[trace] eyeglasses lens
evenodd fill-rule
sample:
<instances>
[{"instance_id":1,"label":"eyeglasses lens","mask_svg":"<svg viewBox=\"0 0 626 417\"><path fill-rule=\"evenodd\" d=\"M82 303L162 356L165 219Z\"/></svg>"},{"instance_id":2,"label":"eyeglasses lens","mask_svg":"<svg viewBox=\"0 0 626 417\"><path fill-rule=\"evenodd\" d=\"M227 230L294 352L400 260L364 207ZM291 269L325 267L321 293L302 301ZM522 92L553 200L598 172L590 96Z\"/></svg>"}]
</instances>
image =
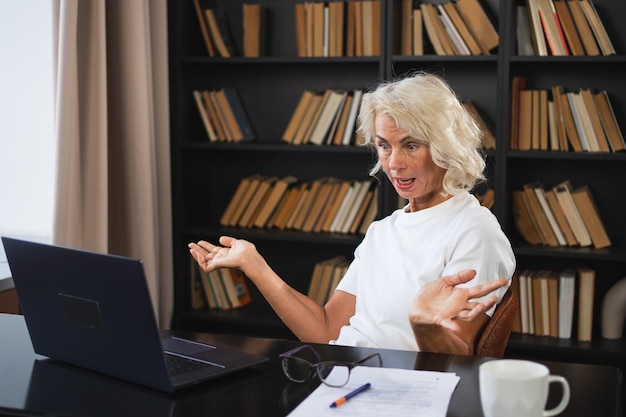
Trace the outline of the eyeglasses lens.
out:
<instances>
[{"instance_id":1,"label":"eyeglasses lens","mask_svg":"<svg viewBox=\"0 0 626 417\"><path fill-rule=\"evenodd\" d=\"M310 376L312 371L311 366L307 361L297 357L286 357L282 359L282 363L283 369L285 373L292 381L297 382L305 382Z\"/></svg>"},{"instance_id":2,"label":"eyeglasses lens","mask_svg":"<svg viewBox=\"0 0 626 417\"><path fill-rule=\"evenodd\" d=\"M324 383L330 386L339 387L343 386L348 382L350 374L350 369L348 366L336 365L331 362L323 362L317 365L317 371L320 378Z\"/></svg>"}]
</instances>

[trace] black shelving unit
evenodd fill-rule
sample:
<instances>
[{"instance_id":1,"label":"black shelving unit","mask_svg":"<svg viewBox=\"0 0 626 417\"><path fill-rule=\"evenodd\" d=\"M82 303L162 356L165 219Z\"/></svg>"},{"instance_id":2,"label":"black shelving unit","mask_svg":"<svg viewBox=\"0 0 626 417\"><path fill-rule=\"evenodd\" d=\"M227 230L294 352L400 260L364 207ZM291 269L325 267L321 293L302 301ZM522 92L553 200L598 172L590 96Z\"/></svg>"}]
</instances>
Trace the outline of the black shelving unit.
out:
<instances>
[{"instance_id":1,"label":"black shelving unit","mask_svg":"<svg viewBox=\"0 0 626 417\"><path fill-rule=\"evenodd\" d=\"M626 275L626 195L621 188L626 179L626 154L599 154L564 152L522 152L509 150L511 84L513 76L525 76L532 87L546 89L559 84L571 89L588 88L608 90L621 127L626 127L626 90L623 75L626 71L626 32L620 29L621 17L626 15L626 3L612 0L593 0L619 55L591 57L521 57L516 55L516 5L525 1L485 0L482 5L495 17L501 43L490 56L444 57L428 54L417 57L400 55L399 39L401 0L382 0L380 57L300 58L296 56L294 13L295 0L259 0L268 10L267 56L260 58L207 58L192 1L169 1L171 131L175 284L175 312L172 324L175 329L234 332L277 337L293 337L257 293L253 293L253 305L237 311L195 311L191 309L187 242L201 238L214 240L223 233L252 240L280 275L298 290L305 291L315 262L340 254L350 257L361 236L220 228L218 220L241 178L256 173L281 176L292 174L305 181L333 175L344 179L365 179L374 158L369 150L352 147L288 146L279 140L303 90L337 87L349 90L374 86L379 81L414 70L424 70L444 75L462 100L473 100L497 136L497 149L487 153L488 185L495 190L494 212L514 245L519 269L564 268L584 264L597 270L593 343L519 335L513 335L506 355L621 365L626 357L624 342L603 340L600 333L600 310L603 296L610 286ZM526 245L515 228L511 208L511 192L528 182L539 180L549 187L569 178L575 186L589 184L613 243L609 249L553 248ZM247 110L258 137L254 143L214 144L208 141L191 94L193 89L216 89L223 86L236 87ZM216 0L217 4L226 10L239 52L242 45L242 1ZM397 204L393 190L384 179L380 184L379 215L388 215Z\"/></svg>"}]
</instances>

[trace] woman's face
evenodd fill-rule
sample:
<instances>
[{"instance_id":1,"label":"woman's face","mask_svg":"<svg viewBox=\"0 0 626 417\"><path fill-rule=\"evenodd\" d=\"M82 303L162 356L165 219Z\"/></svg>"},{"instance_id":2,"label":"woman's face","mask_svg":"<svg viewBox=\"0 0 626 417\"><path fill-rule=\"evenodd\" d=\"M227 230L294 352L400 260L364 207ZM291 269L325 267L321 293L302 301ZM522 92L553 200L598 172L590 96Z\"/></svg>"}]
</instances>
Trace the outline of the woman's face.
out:
<instances>
[{"instance_id":1,"label":"woman's face","mask_svg":"<svg viewBox=\"0 0 626 417\"><path fill-rule=\"evenodd\" d=\"M394 120L385 114L377 114L375 121L376 137L375 141L379 160L385 173L399 195L409 201L411 212L434 206L448 199L451 196L443 196L443 180L446 170L438 166L433 162L429 148L424 141L410 136L398 128Z\"/></svg>"}]
</instances>

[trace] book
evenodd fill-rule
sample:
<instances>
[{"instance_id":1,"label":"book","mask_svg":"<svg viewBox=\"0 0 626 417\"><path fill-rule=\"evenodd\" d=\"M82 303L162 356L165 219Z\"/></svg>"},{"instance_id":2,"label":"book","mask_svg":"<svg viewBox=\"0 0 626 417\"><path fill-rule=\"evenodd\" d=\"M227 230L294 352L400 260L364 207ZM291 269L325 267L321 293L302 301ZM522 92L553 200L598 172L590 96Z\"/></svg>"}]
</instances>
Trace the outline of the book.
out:
<instances>
[{"instance_id":1,"label":"book","mask_svg":"<svg viewBox=\"0 0 626 417\"><path fill-rule=\"evenodd\" d=\"M544 195L550 207L554 217L565 239L567 246L576 246L578 242L569 223L566 218L562 208L559 203L555 194L552 190L544 190Z\"/></svg>"},{"instance_id":2,"label":"book","mask_svg":"<svg viewBox=\"0 0 626 417\"><path fill-rule=\"evenodd\" d=\"M326 180L325 178L315 179L317 180L312 181L311 185L300 206L300 210L299 210L290 227L290 228L301 231L307 219L311 213L311 211L322 187Z\"/></svg>"},{"instance_id":3,"label":"book","mask_svg":"<svg viewBox=\"0 0 626 417\"><path fill-rule=\"evenodd\" d=\"M353 97L350 110L346 124L345 129L343 136L342 143L344 145L349 145L353 143L353 139L355 132L356 121L357 119L363 93L363 89L355 89L353 92Z\"/></svg>"},{"instance_id":4,"label":"book","mask_svg":"<svg viewBox=\"0 0 626 417\"><path fill-rule=\"evenodd\" d=\"M549 319L549 329L548 336L555 338L558 338L559 332L559 274L555 271L548 271L546 278L547 282L548 315Z\"/></svg>"},{"instance_id":5,"label":"book","mask_svg":"<svg viewBox=\"0 0 626 417\"><path fill-rule=\"evenodd\" d=\"M401 23L401 29L400 33L401 39L401 54L407 56L413 55L413 28L412 24L413 16L413 0L402 0Z\"/></svg>"},{"instance_id":6,"label":"book","mask_svg":"<svg viewBox=\"0 0 626 417\"><path fill-rule=\"evenodd\" d=\"M377 218L378 214L378 199L379 189L380 188L376 187L372 190L374 191L372 199L367 209L366 210L361 223L358 228L358 233L364 235L372 222Z\"/></svg>"},{"instance_id":7,"label":"book","mask_svg":"<svg viewBox=\"0 0 626 417\"><path fill-rule=\"evenodd\" d=\"M519 305L520 327L520 332L524 334L530 334L530 327L529 320L530 320L528 296L528 290L527 281L530 271L524 270L518 273L518 279L519 282L518 287Z\"/></svg>"},{"instance_id":8,"label":"book","mask_svg":"<svg viewBox=\"0 0 626 417\"><path fill-rule=\"evenodd\" d=\"M223 268L218 271L228 299L228 306L231 308L241 308L251 303L251 298L246 281L245 274L240 270L233 268Z\"/></svg>"},{"instance_id":9,"label":"book","mask_svg":"<svg viewBox=\"0 0 626 417\"><path fill-rule=\"evenodd\" d=\"M531 92L531 124L530 128L531 132L531 143L530 150L540 150L540 131L541 115L540 94L540 90L534 89Z\"/></svg>"},{"instance_id":10,"label":"book","mask_svg":"<svg viewBox=\"0 0 626 417\"><path fill-rule=\"evenodd\" d=\"M580 266L577 268L578 284L578 332L577 336L578 341L584 342L592 340L593 322L594 291L595 287L595 270L585 266Z\"/></svg>"},{"instance_id":11,"label":"book","mask_svg":"<svg viewBox=\"0 0 626 417\"><path fill-rule=\"evenodd\" d=\"M243 208L243 200L248 188L254 177L252 176L243 178L239 183L235 191L222 215L220 219L220 224L223 226L228 226L236 223L233 218L238 208Z\"/></svg>"},{"instance_id":12,"label":"book","mask_svg":"<svg viewBox=\"0 0 626 417\"><path fill-rule=\"evenodd\" d=\"M559 20L551 0L536 0L538 11L541 24L551 55L556 56L569 56L569 51L562 30Z\"/></svg>"},{"instance_id":13,"label":"book","mask_svg":"<svg viewBox=\"0 0 626 417\"><path fill-rule=\"evenodd\" d=\"M570 224L575 237L581 247L591 246L592 242L591 237L586 227L584 222L571 194L572 188L571 181L567 180L561 183L556 185L553 190L569 224Z\"/></svg>"},{"instance_id":14,"label":"book","mask_svg":"<svg viewBox=\"0 0 626 417\"><path fill-rule=\"evenodd\" d=\"M586 55L591 56L597 56L601 54L600 49L595 38L593 31L585 15L579 0L566 0L573 20L575 24L582 42Z\"/></svg>"},{"instance_id":15,"label":"book","mask_svg":"<svg viewBox=\"0 0 626 417\"><path fill-rule=\"evenodd\" d=\"M612 151L615 152L626 150L626 144L614 113L607 91L603 90L593 95L604 130L609 142Z\"/></svg>"},{"instance_id":16,"label":"book","mask_svg":"<svg viewBox=\"0 0 626 417\"><path fill-rule=\"evenodd\" d=\"M527 10L529 17L531 32L531 38L536 56L548 56L548 50L539 12L537 0L526 0Z\"/></svg>"},{"instance_id":17,"label":"book","mask_svg":"<svg viewBox=\"0 0 626 417\"><path fill-rule=\"evenodd\" d=\"M324 214L323 219L320 226L320 230L324 232L329 232L332 224L337 215L337 214L346 195L351 187L351 181L343 180L338 188L332 196L332 200L329 201L326 212Z\"/></svg>"},{"instance_id":18,"label":"book","mask_svg":"<svg viewBox=\"0 0 626 417\"><path fill-rule=\"evenodd\" d=\"M575 270L570 268L562 270L559 275L559 314L558 337L564 339L571 339L572 334L575 300L576 276Z\"/></svg>"},{"instance_id":19,"label":"book","mask_svg":"<svg viewBox=\"0 0 626 417\"><path fill-rule=\"evenodd\" d=\"M332 279L334 268L339 264L345 260L345 256L339 255L338 256L318 262L314 265L314 269L311 277L307 294L308 296L322 306L327 300L328 291L329 285Z\"/></svg>"},{"instance_id":20,"label":"book","mask_svg":"<svg viewBox=\"0 0 626 417\"><path fill-rule=\"evenodd\" d=\"M555 130L556 139L558 142L558 150L563 151L568 151L568 142L563 113L561 95L564 90L563 86L553 86L551 89L552 96L552 100L554 107L554 119L556 123Z\"/></svg>"},{"instance_id":21,"label":"book","mask_svg":"<svg viewBox=\"0 0 626 417\"><path fill-rule=\"evenodd\" d=\"M581 5L583 12L588 21L597 42L600 48L602 55L606 56L611 55L615 55L616 53L609 36L598 14L594 4L591 0L579 0L579 4Z\"/></svg>"},{"instance_id":22,"label":"book","mask_svg":"<svg viewBox=\"0 0 626 417\"><path fill-rule=\"evenodd\" d=\"M519 90L519 101L518 110L519 114L517 124L518 128L517 139L517 150L527 151L532 149L532 143L533 111L533 94L532 90Z\"/></svg>"},{"instance_id":23,"label":"book","mask_svg":"<svg viewBox=\"0 0 626 417\"><path fill-rule=\"evenodd\" d=\"M329 143L336 146L342 145L343 138L352 106L353 98L353 94L350 93L346 96L340 111L336 119L336 123L334 127L334 131L332 134L332 138L329 138L330 142Z\"/></svg>"},{"instance_id":24,"label":"book","mask_svg":"<svg viewBox=\"0 0 626 417\"><path fill-rule=\"evenodd\" d=\"M214 91L208 91L206 90L201 92L203 101L213 127L217 136L218 141L222 142L226 141L228 137L226 132L227 128L225 125L226 122L222 114L218 109L218 105L216 99Z\"/></svg>"},{"instance_id":25,"label":"book","mask_svg":"<svg viewBox=\"0 0 626 417\"><path fill-rule=\"evenodd\" d=\"M441 56L453 54L449 47L444 46L444 40L441 39L441 23L438 18L434 5L421 2L420 7L424 24L425 31L436 54Z\"/></svg>"},{"instance_id":26,"label":"book","mask_svg":"<svg viewBox=\"0 0 626 417\"><path fill-rule=\"evenodd\" d=\"M347 95L347 90L329 89L327 92L327 98L324 100L323 107L319 113L313 129L308 139L307 143L318 145L322 145L326 138L334 120L338 117L341 106L345 100Z\"/></svg>"},{"instance_id":27,"label":"book","mask_svg":"<svg viewBox=\"0 0 626 417\"><path fill-rule=\"evenodd\" d=\"M356 215L353 220L351 225L347 232L351 234L355 234L359 228L366 213L371 203L375 193L374 189L368 189L365 197L362 202Z\"/></svg>"},{"instance_id":28,"label":"book","mask_svg":"<svg viewBox=\"0 0 626 417\"><path fill-rule=\"evenodd\" d=\"M296 48L298 57L307 57L307 29L305 13L305 3L296 3L294 8L296 40Z\"/></svg>"},{"instance_id":29,"label":"book","mask_svg":"<svg viewBox=\"0 0 626 417\"><path fill-rule=\"evenodd\" d=\"M218 108L223 117L229 133L226 134L229 141L234 142L241 141L244 137L240 127L235 117L234 112L226 95L225 89L223 88L214 92L214 96L216 100Z\"/></svg>"},{"instance_id":30,"label":"book","mask_svg":"<svg viewBox=\"0 0 626 417\"><path fill-rule=\"evenodd\" d=\"M414 8L413 12L412 29L413 36L412 40L413 46L413 55L418 56L424 55L423 29L424 27L423 22L422 11L418 8Z\"/></svg>"},{"instance_id":31,"label":"book","mask_svg":"<svg viewBox=\"0 0 626 417\"><path fill-rule=\"evenodd\" d=\"M246 207L239 220L238 226L248 228L252 226L256 217L262 208L271 191L273 184L277 181L278 177L274 176L264 176L260 181L252 197Z\"/></svg>"},{"instance_id":32,"label":"book","mask_svg":"<svg viewBox=\"0 0 626 417\"><path fill-rule=\"evenodd\" d=\"M366 1L360 1L362 25L363 30L361 32L363 48L362 56L376 56L380 55L381 17L381 0L368 0Z\"/></svg>"},{"instance_id":33,"label":"book","mask_svg":"<svg viewBox=\"0 0 626 417\"><path fill-rule=\"evenodd\" d=\"M301 125L312 99L315 94L312 90L304 90L294 110L286 128L282 136L282 140L288 143L293 143L295 138L298 127Z\"/></svg>"},{"instance_id":34,"label":"book","mask_svg":"<svg viewBox=\"0 0 626 417\"><path fill-rule=\"evenodd\" d=\"M225 10L219 7L214 7L205 9L204 12L211 37L215 44L215 48L221 57L226 58L232 57L235 53L235 45L233 37Z\"/></svg>"},{"instance_id":35,"label":"book","mask_svg":"<svg viewBox=\"0 0 626 417\"><path fill-rule=\"evenodd\" d=\"M355 185L356 185L352 200L344 218L338 226L337 231L344 234L348 233L356 217L358 212L366 197L367 193L370 188L372 184L370 180L364 180L362 181L357 181Z\"/></svg>"},{"instance_id":36,"label":"book","mask_svg":"<svg viewBox=\"0 0 626 417\"><path fill-rule=\"evenodd\" d=\"M328 30L329 44L328 56L333 57L339 57L344 56L345 11L345 2L341 1L328 1L329 26Z\"/></svg>"},{"instance_id":37,"label":"book","mask_svg":"<svg viewBox=\"0 0 626 417\"><path fill-rule=\"evenodd\" d=\"M243 56L246 57L253 58L260 57L265 55L265 35L266 7L259 3L243 3L242 7L243 23Z\"/></svg>"},{"instance_id":38,"label":"book","mask_svg":"<svg viewBox=\"0 0 626 417\"><path fill-rule=\"evenodd\" d=\"M561 116L566 134L568 142L572 149L576 152L582 152L584 149L578 131L570 105L568 94L562 87L558 86L555 88L559 89L559 95L561 104L560 108L561 110Z\"/></svg>"},{"instance_id":39,"label":"book","mask_svg":"<svg viewBox=\"0 0 626 417\"><path fill-rule=\"evenodd\" d=\"M233 115L239 131L240 135L235 137L235 141L248 140L254 140L256 137L254 130L238 93L234 88L224 87L220 91L224 94L228 102L231 111Z\"/></svg>"},{"instance_id":40,"label":"book","mask_svg":"<svg viewBox=\"0 0 626 417\"><path fill-rule=\"evenodd\" d=\"M532 273L530 277L531 287L529 294L531 294L533 310L532 314L534 325L534 335L541 336L545 335L544 330L544 315L541 277L542 271L537 270Z\"/></svg>"},{"instance_id":41,"label":"book","mask_svg":"<svg viewBox=\"0 0 626 417\"><path fill-rule=\"evenodd\" d=\"M207 307L212 308L218 308L218 303L213 290L211 280L208 273L198 267L198 272L200 275L200 279L202 286L203 293Z\"/></svg>"},{"instance_id":42,"label":"book","mask_svg":"<svg viewBox=\"0 0 626 417\"><path fill-rule=\"evenodd\" d=\"M514 190L512 193L512 211L514 223L522 238L527 242L533 245L538 245L542 243L542 240L534 220L531 215L526 199L524 191L520 190Z\"/></svg>"},{"instance_id":43,"label":"book","mask_svg":"<svg viewBox=\"0 0 626 417\"><path fill-rule=\"evenodd\" d=\"M605 134L599 112L591 90L587 88L580 88L579 93L580 97L586 111L587 116L590 123L593 134L600 152L605 152L607 153L611 151L608 140Z\"/></svg>"},{"instance_id":44,"label":"book","mask_svg":"<svg viewBox=\"0 0 626 417\"><path fill-rule=\"evenodd\" d=\"M353 55L359 57L364 55L364 32L365 30L363 24L364 21L363 16L363 2L361 1L348 2L349 10L350 11L350 6L352 2L353 7L352 12L353 32L354 32L353 39L354 44Z\"/></svg>"},{"instance_id":45,"label":"book","mask_svg":"<svg viewBox=\"0 0 626 417\"><path fill-rule=\"evenodd\" d=\"M514 297L516 297L518 301L518 307L513 323L511 331L514 333L522 333L521 318L521 310L519 306L521 306L520 290L519 277L519 270L515 270L511 279L511 283L510 288L512 293Z\"/></svg>"},{"instance_id":46,"label":"book","mask_svg":"<svg viewBox=\"0 0 626 417\"><path fill-rule=\"evenodd\" d=\"M549 150L548 149L548 144L549 140L548 135L548 101L547 90L541 89L536 91L536 100L538 108L537 111L538 116L538 120L536 120L537 125L538 145L537 149L545 151Z\"/></svg>"},{"instance_id":47,"label":"book","mask_svg":"<svg viewBox=\"0 0 626 417\"><path fill-rule=\"evenodd\" d=\"M194 90L192 94L202 120L205 130L210 141L213 142L218 141L218 137L212 125L208 111L204 104L202 96L202 91Z\"/></svg>"},{"instance_id":48,"label":"book","mask_svg":"<svg viewBox=\"0 0 626 417\"><path fill-rule=\"evenodd\" d=\"M556 237L546 214L544 211L534 190L539 186L537 183L528 183L523 185L523 190L525 194L530 213L541 238L543 244L553 247L559 246L559 242Z\"/></svg>"},{"instance_id":49,"label":"book","mask_svg":"<svg viewBox=\"0 0 626 417\"><path fill-rule=\"evenodd\" d=\"M288 221L295 210L299 200L300 193L307 187L307 183L302 183L299 185L297 185L287 191L284 203L283 202L280 210L276 215L271 223L268 227L276 228L282 230L285 228Z\"/></svg>"},{"instance_id":50,"label":"book","mask_svg":"<svg viewBox=\"0 0 626 417\"><path fill-rule=\"evenodd\" d=\"M190 255L190 272L191 270L190 279L191 308L195 310L204 308L206 305L204 292L201 275L201 269L193 256Z\"/></svg>"},{"instance_id":51,"label":"book","mask_svg":"<svg viewBox=\"0 0 626 417\"><path fill-rule=\"evenodd\" d=\"M491 51L497 47L499 43L499 35L479 0L457 0L456 5L457 9L472 34L481 48L484 55L489 55Z\"/></svg>"},{"instance_id":52,"label":"book","mask_svg":"<svg viewBox=\"0 0 626 417\"><path fill-rule=\"evenodd\" d=\"M585 51L583 45L568 7L565 0L552 0L557 14L570 51L573 56L585 56Z\"/></svg>"},{"instance_id":53,"label":"book","mask_svg":"<svg viewBox=\"0 0 626 417\"><path fill-rule=\"evenodd\" d=\"M567 46L567 41L563 32L563 28L560 21L552 0L537 0L537 5L539 9L539 15L551 53L556 56L569 56L569 50Z\"/></svg>"},{"instance_id":54,"label":"book","mask_svg":"<svg viewBox=\"0 0 626 417\"><path fill-rule=\"evenodd\" d=\"M252 223L253 227L264 228L270 217L276 209L280 201L288 188L297 182L298 180L295 176L289 175L279 179L273 184L266 200Z\"/></svg>"},{"instance_id":55,"label":"book","mask_svg":"<svg viewBox=\"0 0 626 417\"><path fill-rule=\"evenodd\" d=\"M548 122L549 150L554 151L559 151L560 149L558 126L556 111L555 102L549 99L548 102Z\"/></svg>"},{"instance_id":56,"label":"book","mask_svg":"<svg viewBox=\"0 0 626 417\"><path fill-rule=\"evenodd\" d=\"M549 203L544 188L536 184L533 189L540 205L557 240L559 246L566 246L568 243L552 209L552 207Z\"/></svg>"},{"instance_id":57,"label":"book","mask_svg":"<svg viewBox=\"0 0 626 417\"><path fill-rule=\"evenodd\" d=\"M578 210L582 218L584 224L591 238L593 244L596 249L604 248L611 246L611 241L604 226L589 186L584 185L571 191L571 195Z\"/></svg>"},{"instance_id":58,"label":"book","mask_svg":"<svg viewBox=\"0 0 626 417\"><path fill-rule=\"evenodd\" d=\"M237 205L235 205L231 216L228 217L228 226L235 227L240 221L241 217L248 206L251 200L257 191L259 186L261 182L265 177L259 174L255 174L245 179L249 182L245 188L245 191Z\"/></svg>"},{"instance_id":59,"label":"book","mask_svg":"<svg viewBox=\"0 0 626 417\"><path fill-rule=\"evenodd\" d=\"M212 271L208 272L208 281L216 303L216 307L223 310L227 310L232 308L223 282L221 274L219 269L217 269Z\"/></svg>"},{"instance_id":60,"label":"book","mask_svg":"<svg viewBox=\"0 0 626 417\"><path fill-rule=\"evenodd\" d=\"M324 94L318 93L313 94L306 111L303 116L300 124L297 128L292 143L297 145L306 144L317 119L319 112L323 105L324 100L326 96L325 92Z\"/></svg>"},{"instance_id":61,"label":"book","mask_svg":"<svg viewBox=\"0 0 626 417\"><path fill-rule=\"evenodd\" d=\"M200 0L193 0L195 10L205 45L206 46L208 55L211 57L215 56L216 52L209 34L208 24L204 12L204 5L200 3Z\"/></svg>"},{"instance_id":62,"label":"book","mask_svg":"<svg viewBox=\"0 0 626 417\"><path fill-rule=\"evenodd\" d=\"M335 216L332 220L332 222L329 228L329 231L335 233L339 231L350 209L352 200L356 191L358 187L357 181L350 181L350 187L342 200Z\"/></svg>"},{"instance_id":63,"label":"book","mask_svg":"<svg viewBox=\"0 0 626 417\"><path fill-rule=\"evenodd\" d=\"M454 2L450 1L440 5L443 9L458 32L471 55L478 55L482 54L481 48L458 11Z\"/></svg>"},{"instance_id":64,"label":"book","mask_svg":"<svg viewBox=\"0 0 626 417\"><path fill-rule=\"evenodd\" d=\"M318 233L322 231L323 224L325 223L329 215L333 205L342 186L345 181L334 178L333 177L332 181L326 202L321 209L319 215L314 223L312 231Z\"/></svg>"},{"instance_id":65,"label":"book","mask_svg":"<svg viewBox=\"0 0 626 417\"><path fill-rule=\"evenodd\" d=\"M585 109L578 102L579 95L575 92L567 92L564 96L567 98L574 125L583 151L588 152L597 151L596 143L590 135L590 126L585 125L584 113L581 112Z\"/></svg>"},{"instance_id":66,"label":"book","mask_svg":"<svg viewBox=\"0 0 626 417\"><path fill-rule=\"evenodd\" d=\"M311 232L322 213L323 209L328 202L330 194L337 179L330 177L321 179L318 193L311 202L311 207L302 225L301 230L305 232Z\"/></svg>"},{"instance_id":67,"label":"book","mask_svg":"<svg viewBox=\"0 0 626 417\"><path fill-rule=\"evenodd\" d=\"M516 36L517 44L517 54L520 56L534 56L534 51L528 12L526 5L518 5L516 14L517 18Z\"/></svg>"},{"instance_id":68,"label":"book","mask_svg":"<svg viewBox=\"0 0 626 417\"><path fill-rule=\"evenodd\" d=\"M440 4L436 5L439 14L439 18L443 25L445 30L447 33L455 48L455 54L465 56L473 55L457 28L452 21L445 8Z\"/></svg>"}]
</instances>

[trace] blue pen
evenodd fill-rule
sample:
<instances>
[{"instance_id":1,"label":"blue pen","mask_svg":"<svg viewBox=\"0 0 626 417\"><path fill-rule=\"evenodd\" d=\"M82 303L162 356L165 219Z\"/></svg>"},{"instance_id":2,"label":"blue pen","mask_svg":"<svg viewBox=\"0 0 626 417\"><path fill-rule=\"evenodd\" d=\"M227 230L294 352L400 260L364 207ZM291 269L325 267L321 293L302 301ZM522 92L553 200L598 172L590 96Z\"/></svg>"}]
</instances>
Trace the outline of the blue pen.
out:
<instances>
[{"instance_id":1,"label":"blue pen","mask_svg":"<svg viewBox=\"0 0 626 417\"><path fill-rule=\"evenodd\" d=\"M330 408L334 408L339 406L360 393L365 391L371 387L371 383L367 383L362 386L347 394L345 396L338 399L331 404L330 403Z\"/></svg>"}]
</instances>

